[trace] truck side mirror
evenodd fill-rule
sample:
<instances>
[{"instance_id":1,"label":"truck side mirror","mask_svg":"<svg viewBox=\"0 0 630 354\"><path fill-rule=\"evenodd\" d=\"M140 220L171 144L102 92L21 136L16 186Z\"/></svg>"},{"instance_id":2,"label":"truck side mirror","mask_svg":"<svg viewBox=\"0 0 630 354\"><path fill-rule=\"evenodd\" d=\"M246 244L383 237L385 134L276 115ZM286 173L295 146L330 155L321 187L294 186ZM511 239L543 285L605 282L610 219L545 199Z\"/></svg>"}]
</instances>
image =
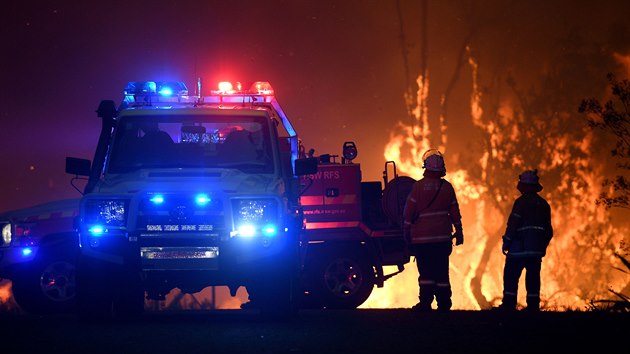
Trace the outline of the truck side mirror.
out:
<instances>
[{"instance_id":1,"label":"truck side mirror","mask_svg":"<svg viewBox=\"0 0 630 354\"><path fill-rule=\"evenodd\" d=\"M296 176L300 176L310 174L316 174L318 167L318 158L303 158L295 160L295 172Z\"/></svg>"},{"instance_id":2,"label":"truck side mirror","mask_svg":"<svg viewBox=\"0 0 630 354\"><path fill-rule=\"evenodd\" d=\"M66 163L65 172L69 174L80 176L89 176L91 168L91 161L86 159L77 158L71 157L66 157Z\"/></svg>"}]
</instances>

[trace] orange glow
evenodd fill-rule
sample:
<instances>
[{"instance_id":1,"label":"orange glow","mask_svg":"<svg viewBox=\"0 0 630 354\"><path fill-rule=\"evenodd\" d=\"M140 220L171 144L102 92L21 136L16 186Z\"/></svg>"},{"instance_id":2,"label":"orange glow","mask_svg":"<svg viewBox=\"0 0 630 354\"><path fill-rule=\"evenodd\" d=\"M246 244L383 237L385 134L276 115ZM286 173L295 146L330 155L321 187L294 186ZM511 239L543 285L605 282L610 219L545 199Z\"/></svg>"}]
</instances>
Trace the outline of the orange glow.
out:
<instances>
[{"instance_id":1,"label":"orange glow","mask_svg":"<svg viewBox=\"0 0 630 354\"><path fill-rule=\"evenodd\" d=\"M8 302L11 295L11 291L10 290L11 286L10 282L2 281L4 282L0 282L0 303L3 304Z\"/></svg>"},{"instance_id":2,"label":"orange glow","mask_svg":"<svg viewBox=\"0 0 630 354\"><path fill-rule=\"evenodd\" d=\"M20 311L19 308L12 295L12 285L11 281L4 279L6 280L0 280L0 311L4 312L5 311L9 311L11 312L16 311Z\"/></svg>"},{"instance_id":3,"label":"orange glow","mask_svg":"<svg viewBox=\"0 0 630 354\"><path fill-rule=\"evenodd\" d=\"M145 309L151 311L170 311L193 310L212 310L239 309L241 304L247 301L248 296L245 288L239 288L235 297L230 296L227 286L218 286L214 287L210 286L203 289L199 292L192 294L182 293L180 289L174 289L167 294L164 301L155 301L147 300L145 304Z\"/></svg>"},{"instance_id":4,"label":"orange glow","mask_svg":"<svg viewBox=\"0 0 630 354\"><path fill-rule=\"evenodd\" d=\"M613 56L616 61L625 67L626 71L625 77L630 77L630 54L628 54L614 53Z\"/></svg>"},{"instance_id":5,"label":"orange glow","mask_svg":"<svg viewBox=\"0 0 630 354\"><path fill-rule=\"evenodd\" d=\"M600 193L604 173L592 164L593 138L591 132L585 132L584 138L577 141L561 131L549 137L543 146L545 155L538 167L541 171L562 170L568 164L576 168L574 174L562 173L554 190L546 189L540 194L551 204L554 236L543 260L541 298L543 307L556 310L571 309L584 310L592 299L610 298L608 288L621 289L629 282L622 272L615 269L620 266L613 254L624 244L624 235L628 235L628 229L611 224L606 211L596 205L595 200ZM504 146L515 141L536 138L526 126L511 123L524 119L517 105L509 96L501 101L493 119L484 116L481 91L478 82L478 64L469 51L469 64L472 76L470 103L470 122L490 138L488 150L483 152L477 164L481 184L469 178L469 172L459 166L447 166L447 179L453 184L457 193L463 217L465 244L452 250L450 271L454 309L476 310L499 304L501 300L504 258L501 252L500 236L505 228L504 215L509 207L518 193L514 188L516 180L497 180L489 162L499 162L516 169L526 168L528 162L520 155L511 156ZM413 127L400 122L393 128L384 150L384 159L395 161L401 174L417 179L422 176L422 152L430 148L427 99L429 82L420 75L417 81L420 86L415 102L415 107L407 108L415 120ZM388 280L383 288L376 288L372 295L361 308L411 307L418 302L417 265L408 263L404 272ZM446 137L447 130L444 117L440 116L438 129L443 153L448 147ZM525 304L525 286L523 276L519 288L519 304ZM555 112L556 116L550 118L560 122L569 120L568 113ZM487 187L494 185L510 191L511 195L503 195ZM617 55L616 60L630 65L630 58ZM485 269L478 270L484 252L490 256L484 261ZM475 294L474 280L479 282L481 294ZM479 302L480 297L485 299L484 303ZM533 119L531 124L540 124ZM553 120L549 125L554 128Z\"/></svg>"}]
</instances>

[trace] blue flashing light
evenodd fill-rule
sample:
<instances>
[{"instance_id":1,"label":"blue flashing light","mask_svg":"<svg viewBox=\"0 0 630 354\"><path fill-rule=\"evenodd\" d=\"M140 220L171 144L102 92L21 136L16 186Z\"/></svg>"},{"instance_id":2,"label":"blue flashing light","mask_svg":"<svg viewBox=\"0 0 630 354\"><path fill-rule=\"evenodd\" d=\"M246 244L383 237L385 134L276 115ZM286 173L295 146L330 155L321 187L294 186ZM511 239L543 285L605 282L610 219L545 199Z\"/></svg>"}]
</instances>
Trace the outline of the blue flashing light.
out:
<instances>
[{"instance_id":1,"label":"blue flashing light","mask_svg":"<svg viewBox=\"0 0 630 354\"><path fill-rule=\"evenodd\" d=\"M206 194L198 194L195 198L197 205L202 206L203 206L211 202L211 198Z\"/></svg>"},{"instance_id":2,"label":"blue flashing light","mask_svg":"<svg viewBox=\"0 0 630 354\"><path fill-rule=\"evenodd\" d=\"M255 235L256 231L254 226L250 224L246 224L238 227L238 232L239 236L247 237L251 237Z\"/></svg>"},{"instance_id":3,"label":"blue flashing light","mask_svg":"<svg viewBox=\"0 0 630 354\"><path fill-rule=\"evenodd\" d=\"M173 90L169 87L162 87L158 93L163 96L172 96L173 94Z\"/></svg>"},{"instance_id":4,"label":"blue flashing light","mask_svg":"<svg viewBox=\"0 0 630 354\"><path fill-rule=\"evenodd\" d=\"M269 224L264 226L263 225L262 231L263 235L269 237L273 237L273 236L277 235L277 231L278 231L275 225Z\"/></svg>"},{"instance_id":5,"label":"blue flashing light","mask_svg":"<svg viewBox=\"0 0 630 354\"><path fill-rule=\"evenodd\" d=\"M92 227L87 230L94 236L101 236L105 231L105 229L100 225L96 225Z\"/></svg>"},{"instance_id":6,"label":"blue flashing light","mask_svg":"<svg viewBox=\"0 0 630 354\"><path fill-rule=\"evenodd\" d=\"M154 204L162 204L164 201L164 197L161 195L155 195L149 200Z\"/></svg>"},{"instance_id":7,"label":"blue flashing light","mask_svg":"<svg viewBox=\"0 0 630 354\"><path fill-rule=\"evenodd\" d=\"M186 86L183 82L173 81L137 81L135 82L128 82L124 90L124 95L139 95L144 96L149 95L149 96L157 94L160 96L171 97L178 95L188 95L188 90Z\"/></svg>"},{"instance_id":8,"label":"blue flashing light","mask_svg":"<svg viewBox=\"0 0 630 354\"><path fill-rule=\"evenodd\" d=\"M30 248L26 248L22 249L22 255L24 256L28 256L32 254L33 250Z\"/></svg>"}]
</instances>

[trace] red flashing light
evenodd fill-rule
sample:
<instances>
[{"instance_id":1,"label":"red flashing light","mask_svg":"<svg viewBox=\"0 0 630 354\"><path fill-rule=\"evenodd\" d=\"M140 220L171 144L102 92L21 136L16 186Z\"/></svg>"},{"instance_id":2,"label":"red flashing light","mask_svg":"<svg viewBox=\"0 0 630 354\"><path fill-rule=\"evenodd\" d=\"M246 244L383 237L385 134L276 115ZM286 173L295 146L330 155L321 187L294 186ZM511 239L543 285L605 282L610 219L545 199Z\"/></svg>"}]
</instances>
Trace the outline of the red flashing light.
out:
<instances>
[{"instance_id":1,"label":"red flashing light","mask_svg":"<svg viewBox=\"0 0 630 354\"><path fill-rule=\"evenodd\" d=\"M272 87L268 82L258 81L253 83L248 91L244 91L241 82L236 82L235 86L230 82L224 81L218 83L218 90L213 90L212 93L216 95L229 95L240 94L259 95L270 96L274 95L274 91Z\"/></svg>"},{"instance_id":2,"label":"red flashing light","mask_svg":"<svg viewBox=\"0 0 630 354\"><path fill-rule=\"evenodd\" d=\"M231 82L223 81L225 82L219 82L218 86L218 90L217 93L222 94L229 94L234 93L234 90Z\"/></svg>"},{"instance_id":3,"label":"red flashing light","mask_svg":"<svg viewBox=\"0 0 630 354\"><path fill-rule=\"evenodd\" d=\"M273 95L274 91L272 87L269 82L266 82L258 81L254 83L253 83L250 89L251 93L263 95Z\"/></svg>"}]
</instances>

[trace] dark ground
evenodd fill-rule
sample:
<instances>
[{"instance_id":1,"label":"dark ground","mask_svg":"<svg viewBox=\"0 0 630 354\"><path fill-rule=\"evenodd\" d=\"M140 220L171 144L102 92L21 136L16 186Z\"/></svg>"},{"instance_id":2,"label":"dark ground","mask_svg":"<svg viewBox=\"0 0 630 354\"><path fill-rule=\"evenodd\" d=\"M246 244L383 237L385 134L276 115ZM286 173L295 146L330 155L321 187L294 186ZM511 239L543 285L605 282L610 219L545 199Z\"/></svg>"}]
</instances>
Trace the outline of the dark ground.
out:
<instances>
[{"instance_id":1,"label":"dark ground","mask_svg":"<svg viewBox=\"0 0 630 354\"><path fill-rule=\"evenodd\" d=\"M502 314L491 311L453 311L447 314L438 313L416 314L407 309L322 311L301 311L296 318L289 321L274 321L262 319L255 311L167 312L146 313L136 320L83 321L71 315L41 316L0 313L0 339L3 345L2 353L181 353L408 353L546 353L627 352L630 341L630 314L621 314L594 312L554 312Z\"/></svg>"}]
</instances>

